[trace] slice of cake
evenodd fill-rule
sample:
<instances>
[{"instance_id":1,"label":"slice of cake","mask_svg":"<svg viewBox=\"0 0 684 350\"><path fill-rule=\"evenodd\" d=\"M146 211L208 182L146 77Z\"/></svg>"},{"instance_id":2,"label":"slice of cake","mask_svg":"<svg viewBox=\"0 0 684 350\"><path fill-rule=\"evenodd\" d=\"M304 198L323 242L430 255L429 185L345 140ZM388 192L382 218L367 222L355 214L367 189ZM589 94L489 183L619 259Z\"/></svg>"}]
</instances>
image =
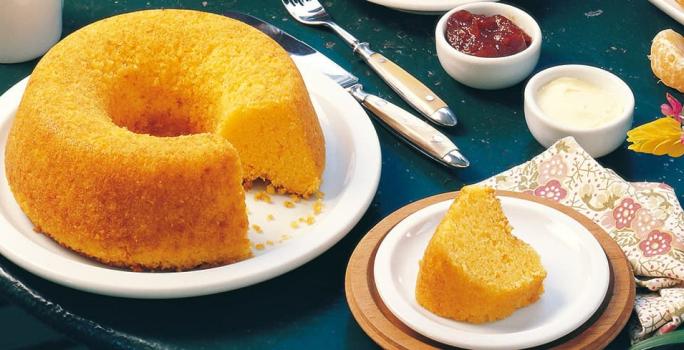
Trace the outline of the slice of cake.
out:
<instances>
[{"instance_id":1,"label":"slice of cake","mask_svg":"<svg viewBox=\"0 0 684 350\"><path fill-rule=\"evenodd\" d=\"M420 263L416 289L416 297L419 304L435 314L456 320L477 323L495 321L509 316L517 309L535 302L543 292L543 282L547 273L541 264L539 255L527 244L511 234L511 227L492 188L469 186L462 189L450 207L433 236Z\"/></svg>"}]
</instances>

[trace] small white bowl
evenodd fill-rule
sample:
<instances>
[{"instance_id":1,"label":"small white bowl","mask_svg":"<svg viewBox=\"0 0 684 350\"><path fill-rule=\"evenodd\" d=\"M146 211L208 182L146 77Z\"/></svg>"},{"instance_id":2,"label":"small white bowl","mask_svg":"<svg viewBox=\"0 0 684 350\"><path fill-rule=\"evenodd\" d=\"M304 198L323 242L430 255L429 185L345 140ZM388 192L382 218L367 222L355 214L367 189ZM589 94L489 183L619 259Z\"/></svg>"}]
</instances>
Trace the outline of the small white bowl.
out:
<instances>
[{"instance_id":1,"label":"small white bowl","mask_svg":"<svg viewBox=\"0 0 684 350\"><path fill-rule=\"evenodd\" d=\"M541 49L542 37L541 30L537 22L527 13L513 6L494 2L478 2L461 5L444 14L437 24L435 33L437 55L441 65L450 76L461 83L474 88L490 90L504 88L514 85L523 80L530 74L535 67L539 59ZM446 26L449 16L460 10L467 10L474 14L491 16L496 15L503 15L512 21L531 37L531 45L523 51L510 56L490 58L473 56L459 51L451 46L445 38Z\"/></svg>"},{"instance_id":2,"label":"small white bowl","mask_svg":"<svg viewBox=\"0 0 684 350\"><path fill-rule=\"evenodd\" d=\"M546 147L550 146L559 139L572 135L582 147L594 158L603 156L615 150L624 142L626 135L632 124L634 106L635 102L633 93L627 84L617 76L605 70L595 67L583 65L562 65L546 69L533 76L527 84L524 93L524 114L529 129L537 141ZM621 115L608 123L591 129L577 128L561 124L544 113L537 103L537 95L542 87L553 80L562 77L570 77L586 81L603 89L622 101L625 110Z\"/></svg>"}]
</instances>

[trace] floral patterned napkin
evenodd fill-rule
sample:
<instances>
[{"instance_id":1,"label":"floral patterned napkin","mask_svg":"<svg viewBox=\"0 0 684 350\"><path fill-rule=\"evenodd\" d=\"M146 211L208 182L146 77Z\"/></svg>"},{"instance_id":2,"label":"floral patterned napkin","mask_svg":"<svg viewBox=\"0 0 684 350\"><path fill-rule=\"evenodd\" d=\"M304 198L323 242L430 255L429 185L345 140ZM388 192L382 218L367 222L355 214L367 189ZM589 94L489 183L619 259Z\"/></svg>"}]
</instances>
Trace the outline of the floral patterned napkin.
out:
<instances>
[{"instance_id":1,"label":"floral patterned napkin","mask_svg":"<svg viewBox=\"0 0 684 350\"><path fill-rule=\"evenodd\" d=\"M633 268L638 289L635 304L635 315L631 328L632 341L637 341L656 333L665 333L676 329L682 322L684 315L684 235L684 213L672 188L663 183L631 183L624 180L611 170L603 167L581 148L571 136L557 142L546 151L529 161L481 183L498 189L522 192L553 200L577 210L603 227L622 248Z\"/></svg>"}]
</instances>

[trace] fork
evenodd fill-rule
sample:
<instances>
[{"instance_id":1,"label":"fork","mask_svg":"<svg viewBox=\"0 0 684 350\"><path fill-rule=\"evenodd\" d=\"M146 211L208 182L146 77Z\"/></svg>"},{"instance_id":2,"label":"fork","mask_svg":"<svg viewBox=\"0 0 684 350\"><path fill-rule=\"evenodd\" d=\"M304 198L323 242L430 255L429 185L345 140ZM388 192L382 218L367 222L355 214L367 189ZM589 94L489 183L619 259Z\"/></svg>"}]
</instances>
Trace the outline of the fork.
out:
<instances>
[{"instance_id":1,"label":"fork","mask_svg":"<svg viewBox=\"0 0 684 350\"><path fill-rule=\"evenodd\" d=\"M445 102L427 87L409 73L382 55L371 50L367 42L362 42L334 22L318 0L281 0L285 7L292 17L299 22L305 24L326 26L335 32L352 47L353 52L361 56L368 65L396 92L411 106L434 123L445 126L453 126L457 124L457 118Z\"/></svg>"}]
</instances>

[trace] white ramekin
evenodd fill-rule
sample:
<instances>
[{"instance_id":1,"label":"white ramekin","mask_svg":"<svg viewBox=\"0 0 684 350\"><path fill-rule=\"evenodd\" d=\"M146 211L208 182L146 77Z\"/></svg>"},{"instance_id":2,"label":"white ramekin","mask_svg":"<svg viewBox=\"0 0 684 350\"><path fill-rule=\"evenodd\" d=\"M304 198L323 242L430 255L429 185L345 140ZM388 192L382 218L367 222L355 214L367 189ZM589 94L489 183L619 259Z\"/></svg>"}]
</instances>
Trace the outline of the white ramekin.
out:
<instances>
[{"instance_id":1,"label":"white ramekin","mask_svg":"<svg viewBox=\"0 0 684 350\"><path fill-rule=\"evenodd\" d=\"M437 55L441 65L450 76L461 83L474 88L491 90L512 86L525 79L532 71L538 62L541 50L542 36L541 30L538 24L528 13L510 5L492 2L475 2L459 6L446 13L439 21L436 27L436 47ZM509 56L492 58L472 56L461 52L451 46L445 38L446 25L449 17L458 10L467 10L474 14L485 15L503 15L512 21L531 37L532 41L530 46L521 52Z\"/></svg>"},{"instance_id":2,"label":"white ramekin","mask_svg":"<svg viewBox=\"0 0 684 350\"><path fill-rule=\"evenodd\" d=\"M34 59L42 55L59 40L62 32L62 0L0 0L0 63L17 63Z\"/></svg>"},{"instance_id":3,"label":"white ramekin","mask_svg":"<svg viewBox=\"0 0 684 350\"><path fill-rule=\"evenodd\" d=\"M600 157L614 151L624 142L626 135L632 124L634 106L635 102L633 93L627 84L617 76L605 70L595 67L583 65L562 65L546 69L533 76L527 84L524 93L524 114L529 129L536 140L546 147L550 146L559 139L572 135L582 147L593 157ZM576 128L562 124L551 118L542 111L537 102L537 95L542 87L553 80L562 77L568 77L580 79L595 85L607 91L617 99L621 99L624 106L624 112L618 117L604 125L590 129Z\"/></svg>"}]
</instances>

